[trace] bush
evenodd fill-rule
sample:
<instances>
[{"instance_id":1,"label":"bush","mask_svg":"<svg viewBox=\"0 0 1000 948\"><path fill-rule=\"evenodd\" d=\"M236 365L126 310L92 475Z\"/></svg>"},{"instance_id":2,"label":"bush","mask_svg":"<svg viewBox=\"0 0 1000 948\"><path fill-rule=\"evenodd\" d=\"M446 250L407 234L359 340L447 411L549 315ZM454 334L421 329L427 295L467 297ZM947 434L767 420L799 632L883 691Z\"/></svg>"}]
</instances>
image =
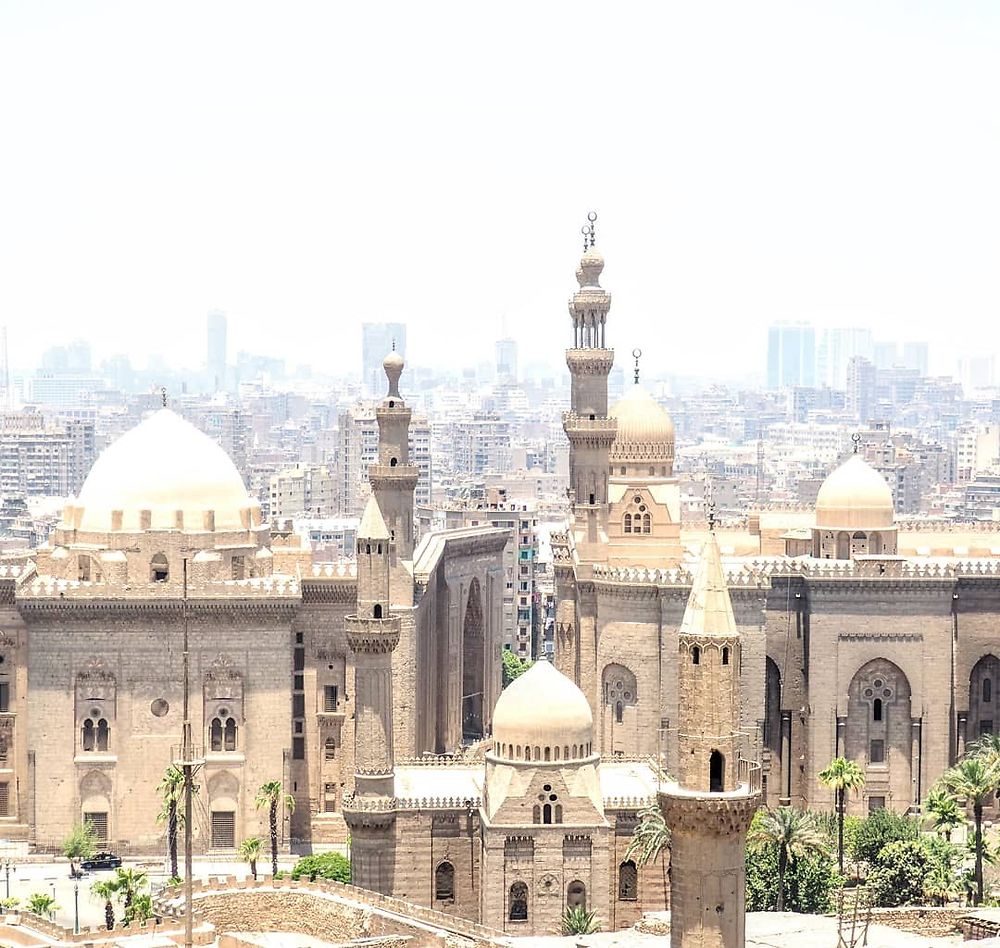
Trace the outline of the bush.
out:
<instances>
[{"instance_id":1,"label":"bush","mask_svg":"<svg viewBox=\"0 0 1000 948\"><path fill-rule=\"evenodd\" d=\"M864 862L871 866L875 865L880 855L887 846L895 842L914 841L920 837L920 824L919 820L883 808L858 821L852 829L850 844L850 854L855 861Z\"/></svg>"},{"instance_id":2,"label":"bush","mask_svg":"<svg viewBox=\"0 0 1000 948\"><path fill-rule=\"evenodd\" d=\"M289 876L295 881L303 877L311 881L318 879L327 879L347 883L351 883L351 868L349 860L341 854L333 852L308 856L298 859Z\"/></svg>"},{"instance_id":3,"label":"bush","mask_svg":"<svg viewBox=\"0 0 1000 948\"><path fill-rule=\"evenodd\" d=\"M825 854L814 854L789 860L785 875L785 910L804 913L825 913L833 909L833 894L842 883L834 858ZM777 903L778 844L769 844L748 848L746 855L746 911L775 911Z\"/></svg>"},{"instance_id":4,"label":"bush","mask_svg":"<svg viewBox=\"0 0 1000 948\"><path fill-rule=\"evenodd\" d=\"M899 840L889 843L879 855L868 876L868 890L873 904L882 907L891 907L924 902L925 879L933 872L941 869L941 863L923 840Z\"/></svg>"},{"instance_id":5,"label":"bush","mask_svg":"<svg viewBox=\"0 0 1000 948\"><path fill-rule=\"evenodd\" d=\"M531 667L533 663L527 659L523 659L511 650L505 648L502 652L502 687L507 687L511 682L517 678Z\"/></svg>"}]
</instances>

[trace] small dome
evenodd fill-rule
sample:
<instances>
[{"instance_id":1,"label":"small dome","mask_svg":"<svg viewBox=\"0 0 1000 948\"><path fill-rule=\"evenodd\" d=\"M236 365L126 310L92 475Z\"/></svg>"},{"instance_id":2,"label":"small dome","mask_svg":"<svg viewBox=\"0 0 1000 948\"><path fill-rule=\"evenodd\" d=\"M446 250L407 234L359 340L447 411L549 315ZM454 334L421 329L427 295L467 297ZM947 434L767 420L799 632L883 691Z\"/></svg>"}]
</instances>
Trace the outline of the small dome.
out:
<instances>
[{"instance_id":1,"label":"small dome","mask_svg":"<svg viewBox=\"0 0 1000 948\"><path fill-rule=\"evenodd\" d=\"M388 394L392 396L399 397L399 381L405 365L404 360L400 354L394 349L383 359L383 368L389 383L389 389Z\"/></svg>"},{"instance_id":2,"label":"small dome","mask_svg":"<svg viewBox=\"0 0 1000 948\"><path fill-rule=\"evenodd\" d=\"M72 506L76 529L85 532L105 533L112 530L112 512L121 511L121 532L138 532L142 529L140 511L150 511L150 529L177 529L177 511L184 513L183 529L193 532L204 530L204 512L213 511L215 530L244 530L259 518L250 519L250 512L258 506L248 495L242 479L232 460L216 442L172 411L164 408L149 416L106 448L95 462Z\"/></svg>"},{"instance_id":3,"label":"small dome","mask_svg":"<svg viewBox=\"0 0 1000 948\"><path fill-rule=\"evenodd\" d=\"M618 421L617 432L609 454L611 461L626 461L643 462L649 460L673 460L674 455L675 433L674 425L668 412L639 385L629 386L629 392L612 407L610 415Z\"/></svg>"},{"instance_id":4,"label":"small dome","mask_svg":"<svg viewBox=\"0 0 1000 948\"><path fill-rule=\"evenodd\" d=\"M493 738L496 743L524 747L550 748L577 747L577 758L587 756L582 749L593 741L593 716L589 703L581 690L548 661L540 660L502 691L494 709L493 720Z\"/></svg>"},{"instance_id":5,"label":"small dome","mask_svg":"<svg viewBox=\"0 0 1000 948\"><path fill-rule=\"evenodd\" d=\"M858 454L854 454L828 475L818 493L816 505L816 524L817 528L872 530L893 527L894 511L891 491L885 479Z\"/></svg>"},{"instance_id":6,"label":"small dome","mask_svg":"<svg viewBox=\"0 0 1000 948\"><path fill-rule=\"evenodd\" d=\"M605 264L603 256L594 248L590 247L584 251L580 264L576 272L576 277L581 288L588 287L599 287L599 280Z\"/></svg>"}]
</instances>

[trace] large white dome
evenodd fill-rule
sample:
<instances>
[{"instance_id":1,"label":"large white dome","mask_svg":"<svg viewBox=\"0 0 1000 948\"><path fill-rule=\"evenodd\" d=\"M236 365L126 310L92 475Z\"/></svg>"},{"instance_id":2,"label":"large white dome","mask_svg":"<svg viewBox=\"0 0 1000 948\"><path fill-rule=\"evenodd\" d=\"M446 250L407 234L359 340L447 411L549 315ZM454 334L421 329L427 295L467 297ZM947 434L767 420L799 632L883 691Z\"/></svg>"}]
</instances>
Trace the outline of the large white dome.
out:
<instances>
[{"instance_id":1,"label":"large white dome","mask_svg":"<svg viewBox=\"0 0 1000 948\"><path fill-rule=\"evenodd\" d=\"M860 454L854 454L827 476L818 493L816 505L816 526L825 529L848 529L877 530L893 527L894 511L891 490L884 477L868 464Z\"/></svg>"},{"instance_id":2,"label":"large white dome","mask_svg":"<svg viewBox=\"0 0 1000 948\"><path fill-rule=\"evenodd\" d=\"M141 511L150 512L148 529L183 529L194 532L206 529L206 512L214 513L214 530L240 530L258 524L257 503L251 499L232 460L216 442L166 407L152 414L111 444L96 460L77 498L71 502L73 527L82 532L104 533L113 529L134 533L147 528L142 522ZM121 523L113 525L113 512L121 512ZM183 513L182 528L178 522L178 512ZM68 509L63 518L69 520Z\"/></svg>"},{"instance_id":3,"label":"large white dome","mask_svg":"<svg viewBox=\"0 0 1000 948\"><path fill-rule=\"evenodd\" d=\"M555 747L572 749L571 757L584 758L593 740L593 715L586 697L578 686L547 661L540 660L503 690L494 708L492 731L494 741L503 746L540 748L539 758L544 760L545 748L550 749L550 759L555 759Z\"/></svg>"},{"instance_id":4,"label":"large white dome","mask_svg":"<svg viewBox=\"0 0 1000 948\"><path fill-rule=\"evenodd\" d=\"M672 463L674 455L675 429L669 413L642 387L635 385L629 387L628 391L610 410L609 415L617 420L617 430L609 455L612 461L639 462L668 460Z\"/></svg>"}]
</instances>

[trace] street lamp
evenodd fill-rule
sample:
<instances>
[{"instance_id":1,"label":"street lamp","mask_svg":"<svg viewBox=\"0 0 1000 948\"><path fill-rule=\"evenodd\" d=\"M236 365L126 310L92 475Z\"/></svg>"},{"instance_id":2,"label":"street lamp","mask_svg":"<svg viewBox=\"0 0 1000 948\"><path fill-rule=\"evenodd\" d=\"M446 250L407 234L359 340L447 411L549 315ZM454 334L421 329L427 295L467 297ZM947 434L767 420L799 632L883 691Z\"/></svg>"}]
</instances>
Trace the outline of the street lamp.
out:
<instances>
[{"instance_id":1,"label":"street lamp","mask_svg":"<svg viewBox=\"0 0 1000 948\"><path fill-rule=\"evenodd\" d=\"M10 900L10 875L12 868L16 875L16 867L9 858L3 861L3 867L5 872L6 890L6 898Z\"/></svg>"},{"instance_id":2,"label":"street lamp","mask_svg":"<svg viewBox=\"0 0 1000 948\"><path fill-rule=\"evenodd\" d=\"M79 934L80 930L79 917L79 883L74 880L74 934Z\"/></svg>"}]
</instances>

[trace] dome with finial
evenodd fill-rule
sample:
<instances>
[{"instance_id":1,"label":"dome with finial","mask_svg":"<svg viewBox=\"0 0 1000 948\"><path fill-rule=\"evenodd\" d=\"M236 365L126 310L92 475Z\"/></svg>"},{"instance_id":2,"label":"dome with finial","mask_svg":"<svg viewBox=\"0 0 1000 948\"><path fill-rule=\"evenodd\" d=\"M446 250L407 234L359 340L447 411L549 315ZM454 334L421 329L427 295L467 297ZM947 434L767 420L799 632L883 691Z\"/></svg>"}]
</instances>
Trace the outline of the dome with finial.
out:
<instances>
[{"instance_id":1,"label":"dome with finial","mask_svg":"<svg viewBox=\"0 0 1000 948\"><path fill-rule=\"evenodd\" d=\"M674 461L675 429L669 413L642 387L637 384L629 387L629 391L611 408L609 415L617 420L617 431L608 456L612 462Z\"/></svg>"},{"instance_id":2,"label":"dome with finial","mask_svg":"<svg viewBox=\"0 0 1000 948\"><path fill-rule=\"evenodd\" d=\"M872 530L892 527L894 522L894 510L891 490L885 479L860 455L855 453L828 475L818 492L816 506L816 526L825 529Z\"/></svg>"},{"instance_id":3,"label":"dome with finial","mask_svg":"<svg viewBox=\"0 0 1000 948\"><path fill-rule=\"evenodd\" d=\"M591 245L584 252L581 258L580 264L576 272L576 277L581 288L600 286L599 280L605 264L603 256Z\"/></svg>"},{"instance_id":4,"label":"dome with finial","mask_svg":"<svg viewBox=\"0 0 1000 948\"><path fill-rule=\"evenodd\" d=\"M383 368L387 377L389 385L388 395L399 396L399 382L405 363L401 355L394 349L383 359Z\"/></svg>"}]
</instances>

